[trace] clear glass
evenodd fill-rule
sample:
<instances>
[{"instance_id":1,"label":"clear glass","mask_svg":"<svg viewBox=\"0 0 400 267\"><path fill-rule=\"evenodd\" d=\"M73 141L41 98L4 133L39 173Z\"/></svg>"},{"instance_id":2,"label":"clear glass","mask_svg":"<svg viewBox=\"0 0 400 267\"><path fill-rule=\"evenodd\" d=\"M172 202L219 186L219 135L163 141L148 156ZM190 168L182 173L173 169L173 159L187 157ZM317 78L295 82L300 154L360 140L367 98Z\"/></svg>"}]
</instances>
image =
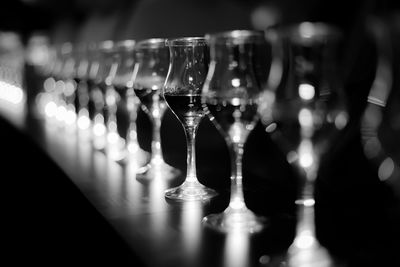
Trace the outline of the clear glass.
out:
<instances>
[{"instance_id":1,"label":"clear glass","mask_svg":"<svg viewBox=\"0 0 400 267\"><path fill-rule=\"evenodd\" d=\"M134 58L134 54L135 40L124 40L116 43L116 47L117 51L114 60L115 68L115 75L112 82L112 85L106 93L106 101L109 112L107 126L108 132L109 156L113 159L122 163L129 163L135 167L135 171L139 167L145 164L148 155L140 147L137 138L136 121L138 108L140 103L133 90Z\"/></svg>"},{"instance_id":2,"label":"clear glass","mask_svg":"<svg viewBox=\"0 0 400 267\"><path fill-rule=\"evenodd\" d=\"M229 206L222 213L207 215L202 222L207 226L220 231L226 231L237 230L252 233L260 231L264 228L264 218L256 216L245 204L242 182L242 159L245 143L249 134L254 127L258 119L257 112L257 101L261 90L256 79L253 63L254 59L253 50L256 43L265 41L263 33L250 31L230 31L206 36L209 42L211 59L209 70L202 92L205 111L220 132L224 136L231 155L231 193Z\"/></svg>"},{"instance_id":3,"label":"clear glass","mask_svg":"<svg viewBox=\"0 0 400 267\"><path fill-rule=\"evenodd\" d=\"M216 191L201 184L198 180L196 172L196 164L195 139L198 127L205 114L201 101L201 91L207 74L209 61L209 50L205 38L199 37L191 37L187 38L183 38L167 40L170 52L170 65L169 70L163 90L163 96L168 106L181 123L185 131L187 147L187 171L185 181L180 186L166 190L165 195L167 198L177 200L207 200L217 195Z\"/></svg>"},{"instance_id":4,"label":"clear glass","mask_svg":"<svg viewBox=\"0 0 400 267\"><path fill-rule=\"evenodd\" d=\"M281 149L286 156L287 160L294 168L299 178L298 198L295 202L298 206L296 236L288 251L288 260L289 266L301 266L317 262L322 266L330 266L332 260L328 252L318 241L315 235L314 210L315 201L314 196L314 182L317 176L322 156L327 152L338 136L338 133L346 127L348 121L348 117L339 66L341 33L331 26L320 23L305 22L276 30L267 32L267 37L276 36L276 44L283 48L283 53L276 53L274 58L280 58L288 61L275 64L272 69L280 68L286 65L285 74L279 86L266 86L262 96L259 110L262 121L266 126L266 130Z\"/></svg>"},{"instance_id":5,"label":"clear glass","mask_svg":"<svg viewBox=\"0 0 400 267\"><path fill-rule=\"evenodd\" d=\"M399 73L400 67L400 51L398 48L400 44L400 32L395 26L399 16L398 14L387 14L386 18L378 17L371 17L367 24L367 29L376 48L377 58L377 64L375 78L370 89L365 110L361 119L361 131L362 143L366 157L374 168L380 180L390 186L400 200L400 153L399 149L400 145L398 138L400 135L400 77L394 73Z\"/></svg>"},{"instance_id":6,"label":"clear glass","mask_svg":"<svg viewBox=\"0 0 400 267\"><path fill-rule=\"evenodd\" d=\"M146 180L161 176L165 179L176 177L179 173L179 171L165 162L163 156L161 145L161 136L160 132L162 119L167 107L161 93L167 74L169 66L169 52L168 48L165 44L165 39L147 39L137 43L135 49L135 61L133 87L135 95L139 98L142 108L149 117L153 125L153 131L151 147L151 158L149 163L144 167L142 173L137 178L141 180Z\"/></svg>"}]
</instances>

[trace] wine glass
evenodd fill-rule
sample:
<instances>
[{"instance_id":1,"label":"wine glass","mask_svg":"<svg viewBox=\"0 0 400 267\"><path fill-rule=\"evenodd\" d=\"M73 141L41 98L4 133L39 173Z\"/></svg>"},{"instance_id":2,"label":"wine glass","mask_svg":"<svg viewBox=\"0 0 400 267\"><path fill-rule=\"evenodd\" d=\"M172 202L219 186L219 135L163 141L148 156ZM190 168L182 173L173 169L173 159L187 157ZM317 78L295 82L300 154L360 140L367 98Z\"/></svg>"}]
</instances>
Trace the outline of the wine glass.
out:
<instances>
[{"instance_id":1,"label":"wine glass","mask_svg":"<svg viewBox=\"0 0 400 267\"><path fill-rule=\"evenodd\" d=\"M58 123L59 127L64 128L65 124L65 117L66 117L68 101L70 97L74 92L70 90L66 86L66 81L68 78L71 69L71 63L73 64L72 54L73 46L71 42L66 42L61 45L57 62L54 69L53 74L55 78L54 90L57 108L56 107L55 116L56 120Z\"/></svg>"},{"instance_id":2,"label":"wine glass","mask_svg":"<svg viewBox=\"0 0 400 267\"><path fill-rule=\"evenodd\" d=\"M314 182L317 176L322 156L328 151L340 131L344 129L348 121L348 115L339 68L340 47L342 38L339 30L328 24L320 23L302 22L302 23L280 28L276 31L267 31L267 37L276 36L275 42L283 49L283 55L289 62L279 62L280 67L287 66L285 80L278 86L266 86L262 96L259 112L267 131L286 156L287 160L294 168L299 178L299 194L296 203L298 207L296 234L293 242L289 248L288 255L289 266L302 266L304 260L308 264L318 262L319 266L329 266L332 260L328 252L318 241L315 235L314 212Z\"/></svg>"},{"instance_id":3,"label":"wine glass","mask_svg":"<svg viewBox=\"0 0 400 267\"><path fill-rule=\"evenodd\" d=\"M247 208L244 199L242 180L242 158L246 139L255 126L258 118L257 113L257 100L261 91L256 80L253 63L254 59L253 51L256 44L266 41L261 32L241 30L224 32L206 35L210 48L211 62L202 93L202 99L205 111L216 127L224 137L229 148L231 159L231 193L229 205L222 213L207 215L202 222L207 226L223 232L235 230L252 233L261 231L264 226L264 218L256 216L252 211Z\"/></svg>"},{"instance_id":4,"label":"wine glass","mask_svg":"<svg viewBox=\"0 0 400 267\"><path fill-rule=\"evenodd\" d=\"M115 47L114 42L110 40L99 42L94 56L92 59L89 77L91 84L89 98L89 103L91 103L92 110L93 132L93 144L95 149L102 150L106 148L107 142L106 115L107 115L106 110L105 95L107 90L112 84L112 80L115 73L115 68L113 65L113 57L115 53Z\"/></svg>"},{"instance_id":5,"label":"wine glass","mask_svg":"<svg viewBox=\"0 0 400 267\"><path fill-rule=\"evenodd\" d=\"M400 157L398 149L399 145L397 138L400 133L400 104L399 75L400 67L399 62L400 54L397 48L400 44L400 31L396 29L394 21L399 20L399 15L392 14L386 18L378 17L370 17L367 23L367 29L375 44L377 55L377 66L374 80L370 89L368 96L368 101L361 120L361 134L363 147L365 155L375 168L379 179L392 187L395 193L400 198Z\"/></svg>"},{"instance_id":6,"label":"wine glass","mask_svg":"<svg viewBox=\"0 0 400 267\"><path fill-rule=\"evenodd\" d=\"M107 136L107 143L106 152L108 157L115 161L120 161L124 159L126 155L125 146L125 134L123 139L118 131L117 115L117 111L120 100L121 102L121 97L116 89L115 84L115 80L119 66L121 62L121 42L116 42L114 52L109 61L110 66L109 69L109 74L105 81L106 87L104 91L104 97L106 116L105 115L106 121L105 121ZM133 40L130 46L133 50L134 41ZM119 124L123 124L122 120Z\"/></svg>"},{"instance_id":7,"label":"wine glass","mask_svg":"<svg viewBox=\"0 0 400 267\"><path fill-rule=\"evenodd\" d=\"M55 116L57 105L55 89L55 85L57 78L57 73L56 69L59 69L60 51L60 46L53 44L49 50L49 61L43 71L46 78L43 82L43 96L41 102L43 113L46 117L51 118Z\"/></svg>"},{"instance_id":8,"label":"wine glass","mask_svg":"<svg viewBox=\"0 0 400 267\"><path fill-rule=\"evenodd\" d=\"M161 94L161 91L165 81L169 65L169 52L168 48L165 44L165 39L157 38L153 38L139 41L135 47L135 60L133 86L135 95L140 99L142 109L149 117L153 125L153 131L151 147L151 161L138 172L142 172L137 178L144 180L153 178L157 176L161 175L165 178L170 178L174 177L178 174L178 170L169 165L164 161L161 146L161 136L160 132L162 119L167 107L165 102Z\"/></svg>"},{"instance_id":9,"label":"wine glass","mask_svg":"<svg viewBox=\"0 0 400 267\"><path fill-rule=\"evenodd\" d=\"M54 75L54 70L57 64L59 53L58 48L54 45L49 45L48 52L48 61L41 69L43 77L43 82L42 86L43 88L42 93L39 94L37 99L36 99L39 111L43 116L50 117L54 116L56 105L54 97L54 94L56 78Z\"/></svg>"},{"instance_id":10,"label":"wine glass","mask_svg":"<svg viewBox=\"0 0 400 267\"><path fill-rule=\"evenodd\" d=\"M90 68L91 58L95 50L96 44L92 42L88 43L82 43L78 44L78 62L76 66L74 78L77 85L76 96L76 104L78 115L77 120L77 124L79 131L80 136L87 140L91 137L89 133L91 126L91 122L89 112L89 74Z\"/></svg>"},{"instance_id":11,"label":"wine glass","mask_svg":"<svg viewBox=\"0 0 400 267\"><path fill-rule=\"evenodd\" d=\"M163 96L168 106L176 116L181 123L185 131L187 146L187 173L184 183L177 187L166 190L165 195L168 199L183 200L207 200L217 195L215 191L202 185L198 180L196 172L195 147L195 138L198 127L201 120L205 115L201 101L201 91L208 71L209 55L209 50L205 38L201 37L190 37L184 38L170 39L166 41L170 51L170 65L169 70L163 90Z\"/></svg>"},{"instance_id":12,"label":"wine glass","mask_svg":"<svg viewBox=\"0 0 400 267\"><path fill-rule=\"evenodd\" d=\"M26 91L26 105L28 109L29 115L31 112L36 115L43 115L43 95L42 86L44 81L47 77L47 68L51 62L50 51L50 40L48 36L40 33L34 33L29 37L26 48L26 72L33 73L37 77L34 82L35 86L30 88L32 89ZM29 77L27 77L27 82L31 81Z\"/></svg>"},{"instance_id":13,"label":"wine glass","mask_svg":"<svg viewBox=\"0 0 400 267\"><path fill-rule=\"evenodd\" d=\"M77 85L74 79L74 72L76 64L77 64L76 59L76 50L77 50L75 46L71 46L70 52L68 54L65 58L65 61L63 65L62 72L62 82L63 92L62 97L64 105L65 111L63 110L64 115L62 115L67 131L75 132L76 113L75 102Z\"/></svg>"},{"instance_id":14,"label":"wine glass","mask_svg":"<svg viewBox=\"0 0 400 267\"><path fill-rule=\"evenodd\" d=\"M109 149L109 156L113 159L119 162L130 162L137 167L144 164L148 155L139 146L137 138L136 122L137 114L140 102L133 90L134 66L134 54L135 40L121 40L116 43L116 57L114 58L115 70L115 75L112 82L113 86L110 87L106 94L106 101L108 109L108 120L107 124Z\"/></svg>"}]
</instances>

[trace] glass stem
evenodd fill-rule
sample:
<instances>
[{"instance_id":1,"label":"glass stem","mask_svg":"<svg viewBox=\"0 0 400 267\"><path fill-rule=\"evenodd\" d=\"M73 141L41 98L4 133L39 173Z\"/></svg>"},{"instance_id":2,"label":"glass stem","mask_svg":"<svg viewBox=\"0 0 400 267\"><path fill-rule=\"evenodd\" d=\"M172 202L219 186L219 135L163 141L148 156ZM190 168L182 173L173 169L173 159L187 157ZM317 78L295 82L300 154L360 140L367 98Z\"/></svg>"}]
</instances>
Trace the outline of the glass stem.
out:
<instances>
[{"instance_id":1,"label":"glass stem","mask_svg":"<svg viewBox=\"0 0 400 267\"><path fill-rule=\"evenodd\" d=\"M127 144L127 148L130 153L134 153L138 151L139 150L139 146L137 138L136 119L132 119L132 115L129 122L129 125L128 130L126 138Z\"/></svg>"},{"instance_id":2,"label":"glass stem","mask_svg":"<svg viewBox=\"0 0 400 267\"><path fill-rule=\"evenodd\" d=\"M187 145L187 173L185 181L185 183L193 184L191 183L197 183L198 181L196 173L196 164L195 141L196 133L199 125L189 126L186 125L184 128L185 128L185 132Z\"/></svg>"},{"instance_id":3,"label":"glass stem","mask_svg":"<svg viewBox=\"0 0 400 267\"><path fill-rule=\"evenodd\" d=\"M115 132L116 130L114 125L116 125L116 118L115 114L114 114L110 112L108 114L107 126L106 124L107 128L107 132L110 133Z\"/></svg>"},{"instance_id":4,"label":"glass stem","mask_svg":"<svg viewBox=\"0 0 400 267\"><path fill-rule=\"evenodd\" d=\"M130 143L135 143L135 145L138 141L137 140L137 136L136 121L134 120L130 120L128 130L127 139L129 142Z\"/></svg>"},{"instance_id":5,"label":"glass stem","mask_svg":"<svg viewBox=\"0 0 400 267\"><path fill-rule=\"evenodd\" d=\"M137 137L137 129L136 124L138 107L140 103L139 99L134 95L134 92L132 88L129 88L126 93L126 100L127 98L126 108L129 115L129 125L128 129L127 138L128 144L137 146L135 150L139 147Z\"/></svg>"},{"instance_id":6,"label":"glass stem","mask_svg":"<svg viewBox=\"0 0 400 267\"><path fill-rule=\"evenodd\" d=\"M159 116L153 118L153 136L151 145L152 159L151 161L155 163L159 163L161 162L163 157L162 158L161 139L160 131L161 127L161 117L157 117Z\"/></svg>"},{"instance_id":7,"label":"glass stem","mask_svg":"<svg viewBox=\"0 0 400 267\"><path fill-rule=\"evenodd\" d=\"M315 217L314 212L315 214L314 205L315 207L314 190L314 182L316 178L317 172L316 173L318 163L314 162L312 166L303 169L305 174L304 179L304 183L301 190L299 198L296 202L298 206L298 215L296 230L296 236L300 237L306 235L310 238L312 238L312 244L316 244L317 242L315 235Z\"/></svg>"},{"instance_id":8,"label":"glass stem","mask_svg":"<svg viewBox=\"0 0 400 267\"><path fill-rule=\"evenodd\" d=\"M300 199L302 201L314 201L314 178L310 179L308 174L306 174L306 178L301 192Z\"/></svg>"},{"instance_id":9,"label":"glass stem","mask_svg":"<svg viewBox=\"0 0 400 267\"><path fill-rule=\"evenodd\" d=\"M233 143L231 150L231 160L232 160L231 164L232 168L231 179L231 194L229 206L233 210L237 211L242 210L246 207L245 206L243 191L242 176L242 167L243 147L243 143Z\"/></svg>"},{"instance_id":10,"label":"glass stem","mask_svg":"<svg viewBox=\"0 0 400 267\"><path fill-rule=\"evenodd\" d=\"M296 230L296 235L298 236L304 234L312 238L315 239L315 226L314 219L315 221L314 210L314 203L306 204L307 202L298 205L298 215ZM315 242L314 240L312 241Z\"/></svg>"},{"instance_id":11,"label":"glass stem","mask_svg":"<svg viewBox=\"0 0 400 267\"><path fill-rule=\"evenodd\" d=\"M160 98L160 95L157 93L153 95L153 103L151 112L151 116L153 124L153 134L151 146L151 150L152 156L151 163L158 164L162 164L163 162L163 157L161 145L161 128L162 118L166 108L165 104L164 104Z\"/></svg>"}]
</instances>

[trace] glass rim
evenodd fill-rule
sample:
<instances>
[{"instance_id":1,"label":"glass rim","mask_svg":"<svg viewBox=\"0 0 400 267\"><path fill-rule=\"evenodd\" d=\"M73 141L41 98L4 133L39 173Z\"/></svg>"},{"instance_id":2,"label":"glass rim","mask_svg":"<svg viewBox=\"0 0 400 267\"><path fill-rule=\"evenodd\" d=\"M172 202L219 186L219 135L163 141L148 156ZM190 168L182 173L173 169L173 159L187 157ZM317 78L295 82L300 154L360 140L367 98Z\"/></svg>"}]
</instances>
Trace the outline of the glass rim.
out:
<instances>
[{"instance_id":1,"label":"glass rim","mask_svg":"<svg viewBox=\"0 0 400 267\"><path fill-rule=\"evenodd\" d=\"M255 43L264 41L264 35L263 31L253 30L231 30L229 31L220 32L214 33L207 33L205 36L206 40L210 43L226 43L227 41L236 44L252 43L257 42Z\"/></svg>"},{"instance_id":2,"label":"glass rim","mask_svg":"<svg viewBox=\"0 0 400 267\"><path fill-rule=\"evenodd\" d=\"M165 41L165 45L168 46L191 46L195 45L202 46L207 46L208 44L208 42L204 36L202 37L198 36L200 37L194 36L196 37L183 37L166 39Z\"/></svg>"},{"instance_id":3,"label":"glass rim","mask_svg":"<svg viewBox=\"0 0 400 267\"><path fill-rule=\"evenodd\" d=\"M137 42L135 46L135 50L148 49L154 49L167 47L165 45L166 38L150 38L148 39L144 39Z\"/></svg>"},{"instance_id":4,"label":"glass rim","mask_svg":"<svg viewBox=\"0 0 400 267\"><path fill-rule=\"evenodd\" d=\"M339 40L342 36L342 32L335 26L328 23L322 22L312 22L307 21L299 23L283 26L277 30L278 35L288 38L293 41L300 43L308 43L316 41L331 40Z\"/></svg>"}]
</instances>

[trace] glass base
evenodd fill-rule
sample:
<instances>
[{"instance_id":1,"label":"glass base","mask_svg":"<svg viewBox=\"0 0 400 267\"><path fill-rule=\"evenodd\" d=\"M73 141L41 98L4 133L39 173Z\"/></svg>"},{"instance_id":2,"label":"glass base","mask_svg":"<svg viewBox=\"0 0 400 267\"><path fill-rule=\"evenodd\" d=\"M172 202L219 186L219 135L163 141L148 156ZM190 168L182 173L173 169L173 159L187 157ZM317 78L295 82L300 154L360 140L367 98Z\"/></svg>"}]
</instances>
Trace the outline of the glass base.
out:
<instances>
[{"instance_id":1,"label":"glass base","mask_svg":"<svg viewBox=\"0 0 400 267\"><path fill-rule=\"evenodd\" d=\"M138 150L133 153L125 149L121 149L123 150L115 151L115 150L110 153L110 151L108 151L108 157L115 162L121 165L126 165L130 164L136 170L142 170L136 172L143 173L147 165L145 165L147 161L148 162L150 155L149 153L141 149Z\"/></svg>"},{"instance_id":2,"label":"glass base","mask_svg":"<svg viewBox=\"0 0 400 267\"><path fill-rule=\"evenodd\" d=\"M222 213L216 214L211 214L207 216L203 219L203 224L208 227L215 230L222 232L229 232L236 231L250 233L256 233L262 231L265 227L266 223L266 219L264 217L260 217L254 214L253 212L246 208L235 210L229 207Z\"/></svg>"},{"instance_id":3,"label":"glass base","mask_svg":"<svg viewBox=\"0 0 400 267\"><path fill-rule=\"evenodd\" d=\"M169 189L165 191L165 197L171 199L181 201L206 201L214 197L218 194L216 191L201 184L197 181L193 182L186 182L186 180L183 184L177 187Z\"/></svg>"},{"instance_id":4,"label":"glass base","mask_svg":"<svg viewBox=\"0 0 400 267\"><path fill-rule=\"evenodd\" d=\"M155 179L159 178L164 179L172 179L178 177L181 172L177 169L166 163L161 159L154 160L154 158L150 163L144 166L138 168L137 171L136 179L139 181L146 181Z\"/></svg>"}]
</instances>

